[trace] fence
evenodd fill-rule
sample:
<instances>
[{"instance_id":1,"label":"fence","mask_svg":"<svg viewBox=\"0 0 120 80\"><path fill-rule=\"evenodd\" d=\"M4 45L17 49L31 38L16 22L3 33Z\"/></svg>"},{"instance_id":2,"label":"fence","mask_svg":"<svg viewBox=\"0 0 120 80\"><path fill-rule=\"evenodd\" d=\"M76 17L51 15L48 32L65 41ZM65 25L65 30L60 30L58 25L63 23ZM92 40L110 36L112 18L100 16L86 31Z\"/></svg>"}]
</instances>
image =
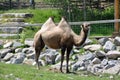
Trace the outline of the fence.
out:
<instances>
[{"instance_id":1,"label":"fence","mask_svg":"<svg viewBox=\"0 0 120 80\"><path fill-rule=\"evenodd\" d=\"M90 36L95 36L93 37L98 36L110 36L114 33L112 32L116 32L115 31L114 27L115 29L114 24L115 22L119 22L120 24L120 19L115 19L117 20L107 20L93 21L88 21L86 22L91 24ZM24 27L30 27L32 28L28 28L34 31L30 33L33 33L34 36L34 33L36 33L34 30L35 26L39 27L39 29L42 25L42 23L38 24L25 24L21 23L21 24L14 25L14 24L8 26L10 27L9 28L13 26L16 27L18 28L16 29L20 29L20 27L26 28ZM85 22L69 22L69 24L70 24L72 29L73 29L75 33L79 34L80 32L80 28L81 30L80 25L84 23ZM9 39L12 39L12 35L14 34L7 33L3 33L9 36ZM19 30L16 35L18 36L15 38L19 39L20 38L19 35ZM3 26L6 27L9 25L1 25L0 24L0 28L3 28ZM33 37L31 34L29 37L32 38L30 37L34 38ZM26 37L27 36L28 37L28 35L23 35ZM3 35L4 36L5 38L5 35ZM58 24L57 22L56 24Z\"/></svg>"}]
</instances>

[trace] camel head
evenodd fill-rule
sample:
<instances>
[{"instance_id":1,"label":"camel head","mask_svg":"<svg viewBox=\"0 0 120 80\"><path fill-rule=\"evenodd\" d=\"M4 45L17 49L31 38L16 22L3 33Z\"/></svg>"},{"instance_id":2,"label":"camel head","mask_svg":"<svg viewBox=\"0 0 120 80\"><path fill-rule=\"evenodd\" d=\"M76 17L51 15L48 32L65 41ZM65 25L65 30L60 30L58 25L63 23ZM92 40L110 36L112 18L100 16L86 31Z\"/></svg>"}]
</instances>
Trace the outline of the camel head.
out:
<instances>
[{"instance_id":1,"label":"camel head","mask_svg":"<svg viewBox=\"0 0 120 80\"><path fill-rule=\"evenodd\" d=\"M81 26L81 27L83 30L83 31L87 33L90 29L90 24L88 23L83 23Z\"/></svg>"}]
</instances>

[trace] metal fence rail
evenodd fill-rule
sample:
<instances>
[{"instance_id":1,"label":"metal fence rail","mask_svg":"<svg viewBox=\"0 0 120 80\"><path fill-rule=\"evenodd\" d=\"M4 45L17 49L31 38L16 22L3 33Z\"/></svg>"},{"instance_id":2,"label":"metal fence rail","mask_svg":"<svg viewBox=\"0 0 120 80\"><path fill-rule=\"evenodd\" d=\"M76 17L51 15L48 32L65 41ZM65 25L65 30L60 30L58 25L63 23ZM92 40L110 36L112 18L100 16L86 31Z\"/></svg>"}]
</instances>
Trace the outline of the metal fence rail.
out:
<instances>
[{"instance_id":1,"label":"metal fence rail","mask_svg":"<svg viewBox=\"0 0 120 80\"><path fill-rule=\"evenodd\" d=\"M90 21L76 22L69 22L69 24L70 24L72 29L73 29L75 33L79 34L81 29L80 26L81 24L86 23L90 23L91 25L90 36L99 36L97 35L102 36L106 36L110 35L108 36L112 35L115 30L114 27L115 29L114 24L115 22L119 22L120 24L120 19L117 19L113 20L104 20L94 21ZM19 24L14 25L16 24L6 25L8 24L0 25L0 29L1 29L5 27L10 27L8 28L12 27L10 28L16 27L18 29L21 27L25 28L26 27L30 27L34 28L36 25L36 27L40 27L44 24L42 23L33 24L25 23L17 23ZM9 32L8 34L10 35ZM58 24L57 22L56 24ZM18 33L19 35L19 32Z\"/></svg>"},{"instance_id":2,"label":"metal fence rail","mask_svg":"<svg viewBox=\"0 0 120 80\"><path fill-rule=\"evenodd\" d=\"M115 19L113 20L105 20L91 21L85 21L81 22L83 21L79 22L68 22L71 26L74 25L80 25L84 23L95 24L109 23L111 23L120 22L120 19ZM16 25L12 24L11 26L10 24L9 27L13 27L14 26L15 27L19 26L23 27L30 26L42 26L44 24L42 23L37 23L33 24L25 23L21 22L23 23L18 22L20 23ZM0 25L0 27L8 27L8 26L9 25L3 24L5 25ZM56 24L58 24L57 22Z\"/></svg>"}]
</instances>

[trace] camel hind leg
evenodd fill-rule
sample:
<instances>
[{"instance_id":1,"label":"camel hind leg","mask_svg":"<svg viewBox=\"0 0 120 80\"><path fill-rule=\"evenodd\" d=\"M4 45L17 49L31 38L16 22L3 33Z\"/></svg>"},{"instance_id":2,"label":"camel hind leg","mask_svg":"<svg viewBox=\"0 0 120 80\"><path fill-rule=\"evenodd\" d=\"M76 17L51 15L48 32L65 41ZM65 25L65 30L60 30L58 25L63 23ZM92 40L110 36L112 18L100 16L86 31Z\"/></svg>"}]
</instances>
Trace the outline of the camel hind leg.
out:
<instances>
[{"instance_id":1,"label":"camel hind leg","mask_svg":"<svg viewBox=\"0 0 120 80\"><path fill-rule=\"evenodd\" d=\"M39 40L40 41L36 44L35 49L35 60L37 64L38 69L40 69L39 58L41 52L45 45L43 41L41 40L43 39Z\"/></svg>"}]
</instances>

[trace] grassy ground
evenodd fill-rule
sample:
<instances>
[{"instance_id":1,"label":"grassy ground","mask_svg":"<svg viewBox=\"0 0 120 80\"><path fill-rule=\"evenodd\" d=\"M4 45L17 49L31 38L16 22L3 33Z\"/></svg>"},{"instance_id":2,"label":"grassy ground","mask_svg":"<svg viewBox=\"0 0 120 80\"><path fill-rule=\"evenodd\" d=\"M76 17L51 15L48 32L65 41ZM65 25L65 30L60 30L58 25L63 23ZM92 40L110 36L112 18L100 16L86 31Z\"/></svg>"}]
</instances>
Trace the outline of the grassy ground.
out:
<instances>
[{"instance_id":1,"label":"grassy ground","mask_svg":"<svg viewBox=\"0 0 120 80\"><path fill-rule=\"evenodd\" d=\"M68 74L62 73L58 72L60 73L53 72L49 70L49 67L41 67L40 71L39 69L38 71L35 67L26 65L20 65L8 64L0 63L0 80L18 80L16 79L25 80L110 80L109 77L111 75L102 75L102 77L91 75L91 74L87 76L85 76L79 75L82 73L76 74ZM119 80L120 78L120 76L116 76L114 75L113 74L114 78L113 80Z\"/></svg>"}]
</instances>

